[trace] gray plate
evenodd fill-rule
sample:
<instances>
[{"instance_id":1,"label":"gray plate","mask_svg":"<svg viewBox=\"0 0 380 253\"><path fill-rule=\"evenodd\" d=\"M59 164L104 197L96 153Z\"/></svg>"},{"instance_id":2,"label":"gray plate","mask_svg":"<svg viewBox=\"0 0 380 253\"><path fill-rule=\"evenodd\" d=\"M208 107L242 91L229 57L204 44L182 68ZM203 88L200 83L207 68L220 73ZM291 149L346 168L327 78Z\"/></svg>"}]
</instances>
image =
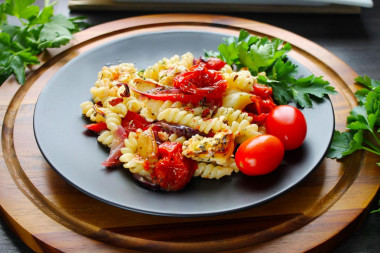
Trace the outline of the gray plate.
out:
<instances>
[{"instance_id":1,"label":"gray plate","mask_svg":"<svg viewBox=\"0 0 380 253\"><path fill-rule=\"evenodd\" d=\"M328 98L323 99L312 108L303 110L308 126L307 138L301 148L285 154L284 161L276 171L269 175L258 177L250 177L239 174L217 180L195 178L182 191L166 193L150 191L139 186L127 171L122 169L110 170L102 167L101 162L107 158L108 152L94 137L87 135L82 125L89 123L81 115L80 103L91 99L90 91L102 66L124 62L133 62L141 70L165 57L170 57L175 54L181 55L189 51L196 57L203 55L204 50L216 50L217 47L228 34L209 33L197 31L171 31L145 34L121 38L102 45L79 56L62 67L47 84L41 93L37 102L34 115L34 132L40 150L52 167L66 180L83 192L99 200L124 209L150 214L167 216L190 217L216 215L240 210L261 204L278 196L291 188L301 181L316 168L323 158L331 140L334 128L334 115L332 105ZM308 70L301 66L298 73L302 76L311 75Z\"/></svg>"}]
</instances>

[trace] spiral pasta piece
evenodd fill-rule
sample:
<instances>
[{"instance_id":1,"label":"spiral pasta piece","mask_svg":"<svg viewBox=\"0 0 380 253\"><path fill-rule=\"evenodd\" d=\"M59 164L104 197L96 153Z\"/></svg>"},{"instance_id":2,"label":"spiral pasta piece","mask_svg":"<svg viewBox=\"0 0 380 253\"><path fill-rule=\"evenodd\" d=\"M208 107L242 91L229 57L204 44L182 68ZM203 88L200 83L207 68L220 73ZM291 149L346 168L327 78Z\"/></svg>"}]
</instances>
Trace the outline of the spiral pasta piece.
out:
<instances>
[{"instance_id":1,"label":"spiral pasta piece","mask_svg":"<svg viewBox=\"0 0 380 253\"><path fill-rule=\"evenodd\" d=\"M98 141L99 142L106 146L110 146L112 144L113 140L113 133L109 130L104 130L106 131L102 131L100 135L99 135L97 139Z\"/></svg>"},{"instance_id":2,"label":"spiral pasta piece","mask_svg":"<svg viewBox=\"0 0 380 253\"><path fill-rule=\"evenodd\" d=\"M138 100L134 97L130 96L131 97L123 97L121 102L114 105L112 105L112 101L115 99L120 99L120 96L119 98L115 97L110 97L105 100L103 104L104 107L111 111L111 112L119 114L121 117L125 117L128 111L139 112L143 106L143 103Z\"/></svg>"},{"instance_id":3,"label":"spiral pasta piece","mask_svg":"<svg viewBox=\"0 0 380 253\"><path fill-rule=\"evenodd\" d=\"M227 121L228 125L231 126L234 121L241 123L243 120L248 120L246 121L252 122L252 117L247 113L243 112L240 110L234 110L233 108L219 107L217 111L213 117L217 117L224 116Z\"/></svg>"},{"instance_id":4,"label":"spiral pasta piece","mask_svg":"<svg viewBox=\"0 0 380 253\"><path fill-rule=\"evenodd\" d=\"M104 101L103 106L109 109L111 112L116 113L123 117L127 114L128 110L128 109L125 103L125 98L123 98L123 102L117 103L119 104L113 105L112 106L111 102L118 97L109 97Z\"/></svg>"},{"instance_id":5,"label":"spiral pasta piece","mask_svg":"<svg viewBox=\"0 0 380 253\"><path fill-rule=\"evenodd\" d=\"M128 83L133 79L136 72L137 71L133 64L129 63L123 63L117 66L119 67L118 71L119 75L118 77L118 81L122 83Z\"/></svg>"},{"instance_id":6,"label":"spiral pasta piece","mask_svg":"<svg viewBox=\"0 0 380 253\"><path fill-rule=\"evenodd\" d=\"M192 66L193 66L194 58L193 54L189 52L186 53L181 56L180 66L182 66L186 68L188 68Z\"/></svg>"},{"instance_id":7,"label":"spiral pasta piece","mask_svg":"<svg viewBox=\"0 0 380 253\"><path fill-rule=\"evenodd\" d=\"M124 147L122 148L121 149L122 154L135 154L137 149L138 140L138 136L136 132L130 132L127 138L125 139L124 140ZM126 161L121 161L124 162Z\"/></svg>"},{"instance_id":8,"label":"spiral pasta piece","mask_svg":"<svg viewBox=\"0 0 380 253\"><path fill-rule=\"evenodd\" d=\"M208 119L206 120L199 116L196 116L191 112L177 108L167 108L158 114L157 120L164 120L169 123L175 123L185 125L191 127L207 134L211 131L216 132L223 130L228 129L228 126L223 122L225 117L222 116L215 118Z\"/></svg>"},{"instance_id":9,"label":"spiral pasta piece","mask_svg":"<svg viewBox=\"0 0 380 253\"><path fill-rule=\"evenodd\" d=\"M175 55L169 59L165 57L156 63L152 66L147 68L143 73L143 77L149 79L156 80L154 81L159 81L159 76L161 71L166 70L176 62L178 62L180 58L179 57L178 55Z\"/></svg>"},{"instance_id":10,"label":"spiral pasta piece","mask_svg":"<svg viewBox=\"0 0 380 253\"><path fill-rule=\"evenodd\" d=\"M166 109L167 108L179 108L184 107L182 103L178 101L173 102L173 101L166 100L166 101L151 99L145 99L141 100L142 104L142 108L140 112L140 115L144 117L146 119L151 122L156 120L159 113Z\"/></svg>"},{"instance_id":11,"label":"spiral pasta piece","mask_svg":"<svg viewBox=\"0 0 380 253\"><path fill-rule=\"evenodd\" d=\"M98 74L98 78L96 82L95 83L95 87L109 86L109 87L117 85L119 83L127 83L134 78L134 76L137 70L136 69L132 63L122 63L118 65L113 65L109 67L105 66L102 69Z\"/></svg>"},{"instance_id":12,"label":"spiral pasta piece","mask_svg":"<svg viewBox=\"0 0 380 253\"><path fill-rule=\"evenodd\" d=\"M234 134L238 143L242 143L245 140L250 138L261 134L259 131L258 126L255 124L249 124L251 123L247 120L244 120L239 123L235 121L231 124L230 128L231 130Z\"/></svg>"},{"instance_id":13,"label":"spiral pasta piece","mask_svg":"<svg viewBox=\"0 0 380 253\"><path fill-rule=\"evenodd\" d=\"M120 126L122 121L120 116L119 115L119 114L113 112L106 115L106 119L105 121L107 125L107 127L112 133L118 129L118 126Z\"/></svg>"},{"instance_id":14,"label":"spiral pasta piece","mask_svg":"<svg viewBox=\"0 0 380 253\"><path fill-rule=\"evenodd\" d=\"M166 70L162 70L159 75L159 79L158 82L162 85L169 86L173 86L174 84L173 82L175 77L178 75L187 71L187 68L183 66L179 65L173 65L173 66Z\"/></svg>"},{"instance_id":15,"label":"spiral pasta piece","mask_svg":"<svg viewBox=\"0 0 380 253\"><path fill-rule=\"evenodd\" d=\"M226 73L222 74L227 81L229 89L230 88L234 89L238 89L242 91L249 92L253 91L253 84L255 83L255 79L248 70L242 70L238 72Z\"/></svg>"},{"instance_id":16,"label":"spiral pasta piece","mask_svg":"<svg viewBox=\"0 0 380 253\"><path fill-rule=\"evenodd\" d=\"M179 58L177 55L175 59L171 59L166 69L162 69L159 73L158 82L163 85L169 86L173 86L173 81L176 76L187 71L189 67L193 65L194 56L190 53L188 52Z\"/></svg>"},{"instance_id":17,"label":"spiral pasta piece","mask_svg":"<svg viewBox=\"0 0 380 253\"><path fill-rule=\"evenodd\" d=\"M88 101L86 102L85 102L80 105L82 109L82 113L86 115L91 121L96 122L105 122L105 116L108 111L104 108L100 108L95 104L89 101Z\"/></svg>"},{"instance_id":18,"label":"spiral pasta piece","mask_svg":"<svg viewBox=\"0 0 380 253\"><path fill-rule=\"evenodd\" d=\"M94 103L90 101L88 101L81 103L80 106L82 109L82 113L86 115L87 117L91 117L90 116L92 112L91 110L93 109Z\"/></svg>"},{"instance_id":19,"label":"spiral pasta piece","mask_svg":"<svg viewBox=\"0 0 380 253\"><path fill-rule=\"evenodd\" d=\"M226 73L232 73L233 71L232 67L230 65L226 64L226 65L222 67L219 71L219 72L223 74Z\"/></svg>"},{"instance_id":20,"label":"spiral pasta piece","mask_svg":"<svg viewBox=\"0 0 380 253\"><path fill-rule=\"evenodd\" d=\"M143 104L134 97L126 97L128 98L124 98L124 100L123 104L125 104L127 109L130 111L135 112L137 112L141 110L143 106Z\"/></svg>"},{"instance_id":21,"label":"spiral pasta piece","mask_svg":"<svg viewBox=\"0 0 380 253\"><path fill-rule=\"evenodd\" d=\"M230 164L225 166L216 165L211 163L203 163L205 162L198 163L198 166L196 170L195 169L194 177L200 177L208 179L219 179L225 176L229 176L234 172L239 172L239 171L233 158Z\"/></svg>"},{"instance_id":22,"label":"spiral pasta piece","mask_svg":"<svg viewBox=\"0 0 380 253\"><path fill-rule=\"evenodd\" d=\"M224 108L225 107L232 108L236 110L243 110L248 104L252 103L251 97L252 99L253 95L252 94L235 89L230 89L224 95L222 104Z\"/></svg>"},{"instance_id":23,"label":"spiral pasta piece","mask_svg":"<svg viewBox=\"0 0 380 253\"><path fill-rule=\"evenodd\" d=\"M132 174L137 174L144 177L150 177L150 173L144 168L144 161L140 156L136 155L137 148L138 144L138 136L136 132L132 132L127 136L129 137L124 140L124 147L120 149L122 154L119 160L123 163L123 167L129 170Z\"/></svg>"},{"instance_id":24,"label":"spiral pasta piece","mask_svg":"<svg viewBox=\"0 0 380 253\"><path fill-rule=\"evenodd\" d=\"M176 134L171 134L168 138L169 141L174 142L182 143L183 144L186 140L187 139L183 136L178 137L178 135Z\"/></svg>"}]
</instances>

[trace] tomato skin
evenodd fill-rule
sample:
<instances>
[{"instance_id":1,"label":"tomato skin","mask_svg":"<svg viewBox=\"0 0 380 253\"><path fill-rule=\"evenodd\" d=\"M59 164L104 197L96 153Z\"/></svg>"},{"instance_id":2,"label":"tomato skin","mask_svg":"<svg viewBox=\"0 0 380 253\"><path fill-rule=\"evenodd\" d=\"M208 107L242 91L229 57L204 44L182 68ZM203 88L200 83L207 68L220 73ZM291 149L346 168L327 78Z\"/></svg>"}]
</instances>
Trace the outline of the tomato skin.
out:
<instances>
[{"instance_id":1,"label":"tomato skin","mask_svg":"<svg viewBox=\"0 0 380 253\"><path fill-rule=\"evenodd\" d=\"M192 66L190 70L184 73L178 75L174 78L173 82L173 86L180 89L184 93L196 95L209 98L218 98L222 97L223 93L227 87L227 81L223 78L222 74L216 71L207 69L205 64L200 64Z\"/></svg>"},{"instance_id":2,"label":"tomato skin","mask_svg":"<svg viewBox=\"0 0 380 253\"><path fill-rule=\"evenodd\" d=\"M205 59L201 57L202 58L195 59L193 60L193 64L196 65L203 64L205 65L207 69L213 70L217 70L217 71L223 68L226 64L227 63L218 58L214 57L212 57Z\"/></svg>"},{"instance_id":3,"label":"tomato skin","mask_svg":"<svg viewBox=\"0 0 380 253\"><path fill-rule=\"evenodd\" d=\"M174 142L166 142L159 145L158 149L159 155L161 158L154 167L152 177L154 182L160 186L160 188L166 191L177 191L185 187L192 178L195 172L196 162L186 157L182 156L182 144Z\"/></svg>"},{"instance_id":4,"label":"tomato skin","mask_svg":"<svg viewBox=\"0 0 380 253\"><path fill-rule=\"evenodd\" d=\"M273 135L279 138L283 143L286 150L293 150L301 146L304 141L306 137L307 131L307 124L304 116L302 112L298 109L292 106L288 105L280 105L273 109L267 116L265 125L266 127L266 133Z\"/></svg>"},{"instance_id":5,"label":"tomato skin","mask_svg":"<svg viewBox=\"0 0 380 253\"><path fill-rule=\"evenodd\" d=\"M134 132L139 128L144 130L145 129L149 127L151 123L145 120L142 116L137 113L130 111L128 111L126 115L122 120L121 125L125 130L127 133L127 137L130 132Z\"/></svg>"},{"instance_id":6,"label":"tomato skin","mask_svg":"<svg viewBox=\"0 0 380 253\"><path fill-rule=\"evenodd\" d=\"M276 137L272 135L264 134L257 136L253 137L243 142L239 147L235 155L235 160L238 167L241 172L247 175L252 176L264 175L269 173L275 170L281 162L284 156L284 147L281 141Z\"/></svg>"}]
</instances>

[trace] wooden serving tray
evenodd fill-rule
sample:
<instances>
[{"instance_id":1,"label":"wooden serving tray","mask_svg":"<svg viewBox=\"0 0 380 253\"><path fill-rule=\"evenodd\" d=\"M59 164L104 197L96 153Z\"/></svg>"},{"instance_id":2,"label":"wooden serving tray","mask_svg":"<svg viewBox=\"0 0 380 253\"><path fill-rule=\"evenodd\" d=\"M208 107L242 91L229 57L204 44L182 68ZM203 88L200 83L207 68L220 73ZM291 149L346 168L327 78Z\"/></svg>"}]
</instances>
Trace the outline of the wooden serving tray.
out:
<instances>
[{"instance_id":1,"label":"wooden serving tray","mask_svg":"<svg viewBox=\"0 0 380 253\"><path fill-rule=\"evenodd\" d=\"M293 45L292 56L317 76L323 75L336 89L340 94L331 97L335 112L336 128L344 131L346 117L352 107L356 105L354 79L357 75L348 65L320 46L291 32L269 25L250 20L216 15L185 15L175 14L145 16L124 19L96 26L78 33L73 43L63 49L50 51L41 56L44 63L30 73L25 85L20 86L11 78L0 89L0 113L4 118L2 130L2 158L0 162L0 203L3 217L26 244L36 252L124 252L145 251L172 252L202 252L217 251L240 252L299 252L331 249L360 222L380 185L380 171L375 164L376 157L366 152L360 152L340 161L325 159L315 171L303 182L282 196L265 204L247 210L219 216L191 218L162 217L132 212L108 205L81 193L64 180L49 166L38 149L33 132L33 112L39 93L51 77L68 61L94 47L119 37L155 31L184 29L189 30L214 31L237 35L240 29L245 29L256 35L280 38Z\"/></svg>"}]
</instances>

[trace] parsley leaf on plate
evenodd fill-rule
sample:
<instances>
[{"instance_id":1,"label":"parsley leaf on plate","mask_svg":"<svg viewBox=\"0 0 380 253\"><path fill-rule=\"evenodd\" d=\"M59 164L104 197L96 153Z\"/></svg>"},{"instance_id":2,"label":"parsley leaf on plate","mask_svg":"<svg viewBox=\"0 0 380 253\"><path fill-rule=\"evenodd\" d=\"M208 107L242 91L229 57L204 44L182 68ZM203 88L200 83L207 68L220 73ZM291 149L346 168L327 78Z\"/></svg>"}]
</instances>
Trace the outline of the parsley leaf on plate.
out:
<instances>
[{"instance_id":1,"label":"parsley leaf on plate","mask_svg":"<svg viewBox=\"0 0 380 253\"><path fill-rule=\"evenodd\" d=\"M225 44L220 44L218 48L218 52L209 51L205 52L205 57L218 57L238 70L242 68L248 68L253 75L259 75L258 80L259 83L268 85L272 87L274 97L279 104L287 104L292 101L301 107L312 107L312 100L316 98L321 98L328 94L336 94L335 89L329 85L329 82L322 79L322 77L316 77L312 75L298 79L295 77L297 73L297 66L288 59L287 54L291 49L291 45L278 38L268 39L270 38L250 35L247 31L241 30L238 37L231 37L224 40ZM258 74L265 71L265 76Z\"/></svg>"},{"instance_id":2,"label":"parsley leaf on plate","mask_svg":"<svg viewBox=\"0 0 380 253\"><path fill-rule=\"evenodd\" d=\"M54 16L53 9L54 4L49 4L49 1L46 1L46 6L40 10L39 6L33 4L36 0L5 0L5 2L0 4L0 85L10 76L14 74L18 82L22 85L25 81L25 73L27 65L39 64L37 55L47 48L58 47L66 44L72 39L72 35L88 25L81 21L85 17L80 17L71 19L59 14ZM8 23L8 17L15 16L21 25L12 25Z\"/></svg>"},{"instance_id":3,"label":"parsley leaf on plate","mask_svg":"<svg viewBox=\"0 0 380 253\"><path fill-rule=\"evenodd\" d=\"M331 86L329 86L329 82L322 79L322 77L315 77L314 75L310 75L310 76L298 79L293 83L290 87L292 91L293 98L297 104L303 107L312 107L312 97L322 98L326 94L336 94L335 89Z\"/></svg>"}]
</instances>

